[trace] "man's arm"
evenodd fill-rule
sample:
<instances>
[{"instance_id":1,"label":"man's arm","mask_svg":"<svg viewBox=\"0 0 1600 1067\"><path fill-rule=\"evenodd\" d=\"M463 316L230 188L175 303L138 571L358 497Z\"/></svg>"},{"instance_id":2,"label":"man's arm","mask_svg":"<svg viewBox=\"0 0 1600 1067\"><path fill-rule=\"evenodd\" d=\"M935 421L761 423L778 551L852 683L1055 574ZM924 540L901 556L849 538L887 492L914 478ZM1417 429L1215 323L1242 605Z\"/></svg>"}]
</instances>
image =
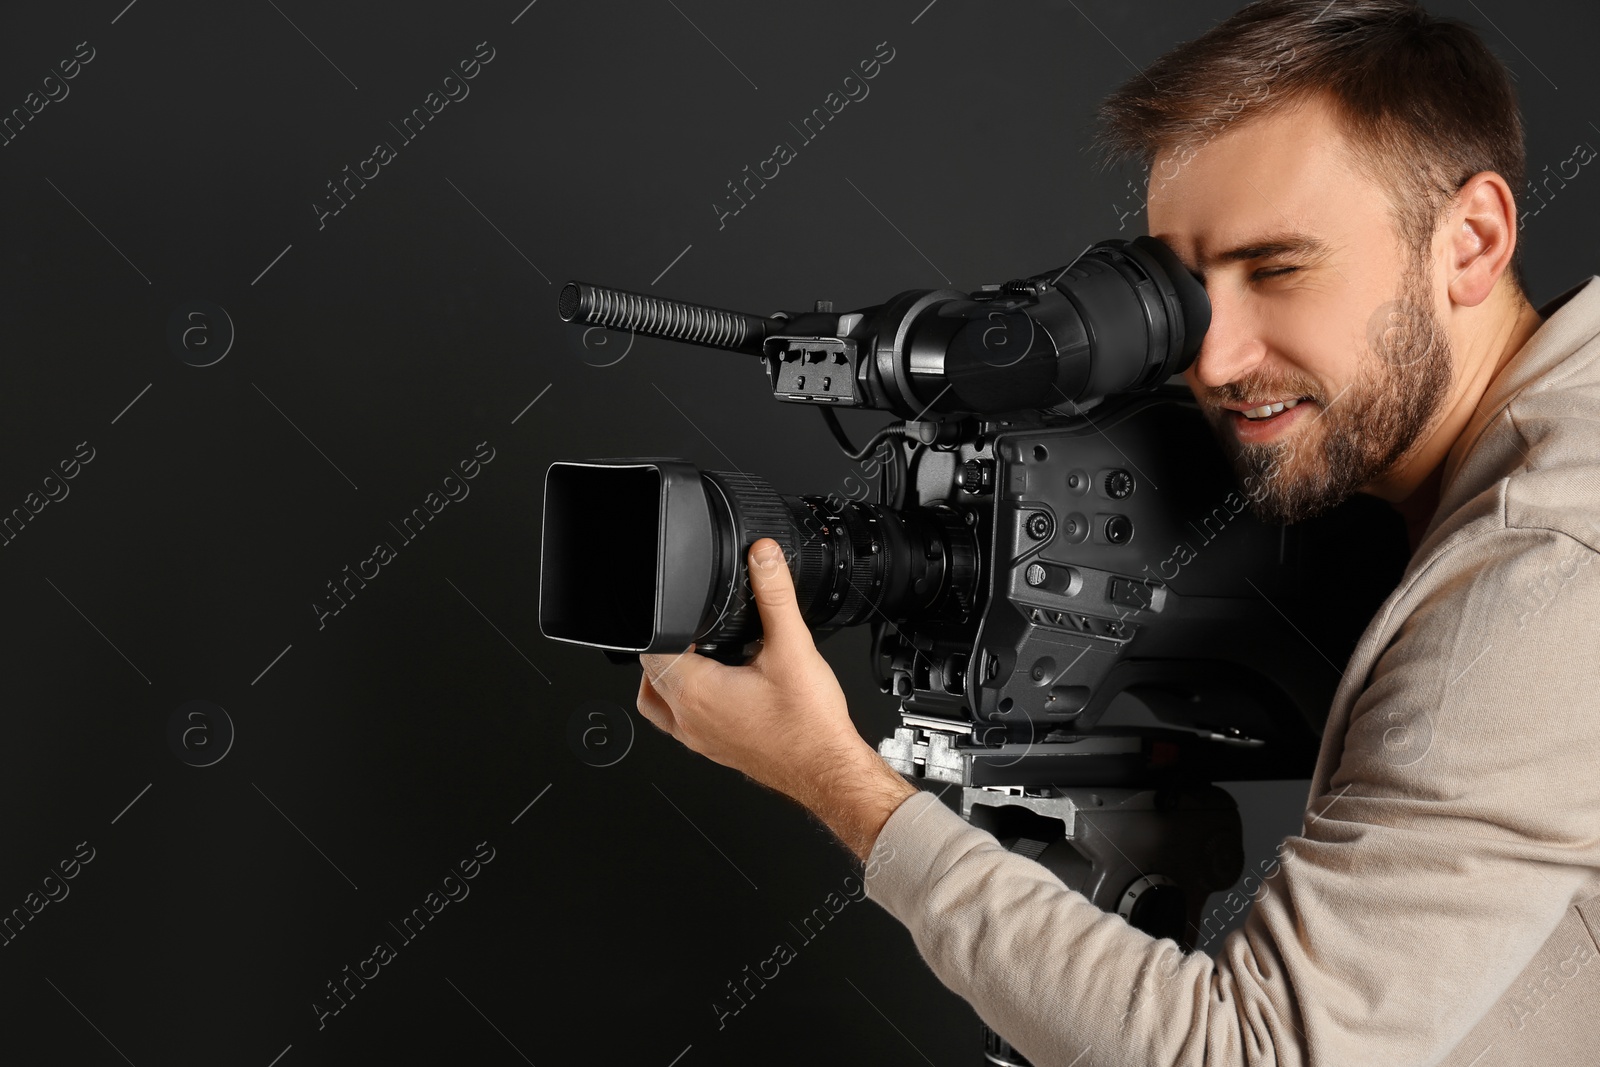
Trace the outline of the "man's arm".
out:
<instances>
[{"instance_id":1,"label":"man's arm","mask_svg":"<svg viewBox=\"0 0 1600 1067\"><path fill-rule=\"evenodd\" d=\"M1400 624L1358 697L1343 731L1324 740L1324 764L1334 768L1310 804L1301 834L1286 839L1243 928L1226 937L1214 960L1134 930L926 797L909 802L887 822L877 844L894 862L882 864L867 893L905 923L934 973L1038 1065L1067 1064L1090 1047L1093 1062L1156 1065L1438 1063L1493 1006L1550 935L1574 899L1596 891L1600 840L1600 571L1594 551L1558 533L1504 531L1451 549L1385 606ZM1562 573L1568 576L1538 614L1520 621L1506 594Z\"/></svg>"},{"instance_id":2,"label":"man's arm","mask_svg":"<svg viewBox=\"0 0 1600 1067\"><path fill-rule=\"evenodd\" d=\"M649 721L700 753L798 801L824 823L857 858L865 861L883 825L896 808L919 790L894 771L856 731L836 679L801 618L791 577L777 542L766 537L752 544L749 560L751 583L763 625L762 649L745 667L731 668L692 654L640 656L643 670L637 708ZM757 555L762 548L771 551L770 560Z\"/></svg>"},{"instance_id":3,"label":"man's arm","mask_svg":"<svg viewBox=\"0 0 1600 1067\"><path fill-rule=\"evenodd\" d=\"M905 924L932 970L1037 1065L1067 1064L1091 1049L1093 1062L1156 1064L1325 1064L1438 1062L1491 1007L1600 871L1600 711L1594 700L1600 685L1600 570L1562 562L1595 554L1563 535L1544 531L1499 531L1452 548L1385 605L1399 626L1360 692L1343 735L1326 739L1324 760L1335 768L1241 929L1226 938L1216 959L1150 937L1095 907L1032 860L1008 852L925 794L900 803L875 835L868 893ZM747 668L693 668L666 697L642 684L640 710L699 750L805 802L839 832L864 840L894 794L828 782L822 769L853 766L864 744L844 717L842 695L809 671L787 674L800 617L777 611L788 576L780 575L762 603L764 581L755 579L774 671L760 683L796 687L765 711L751 706ZM1507 613L1506 592L1569 569L1573 575L1532 619ZM802 733L773 741L772 730L791 717Z\"/></svg>"},{"instance_id":4,"label":"man's arm","mask_svg":"<svg viewBox=\"0 0 1600 1067\"><path fill-rule=\"evenodd\" d=\"M802 785L789 795L804 806L836 835L844 846L863 862L867 861L884 825L903 803L922 792L889 766L872 747L862 740L858 755L818 776L809 790Z\"/></svg>"}]
</instances>

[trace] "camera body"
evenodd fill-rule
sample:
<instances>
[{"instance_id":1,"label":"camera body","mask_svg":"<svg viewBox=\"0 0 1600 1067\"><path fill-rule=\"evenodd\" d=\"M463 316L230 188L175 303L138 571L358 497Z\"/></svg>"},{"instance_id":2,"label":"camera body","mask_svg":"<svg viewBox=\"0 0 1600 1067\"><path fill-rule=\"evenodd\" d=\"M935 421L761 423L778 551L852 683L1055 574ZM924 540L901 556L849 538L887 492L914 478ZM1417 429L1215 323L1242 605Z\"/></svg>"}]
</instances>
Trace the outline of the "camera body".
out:
<instances>
[{"instance_id":1,"label":"camera body","mask_svg":"<svg viewBox=\"0 0 1600 1067\"><path fill-rule=\"evenodd\" d=\"M1368 582L1324 579L1371 518L1358 505L1291 527L1259 523L1189 390L1164 383L1191 363L1210 319L1204 291L1160 241L1103 242L1062 270L963 293L912 289L876 306L836 315L830 307L764 318L569 282L558 307L566 321L677 339L761 357L776 401L817 406L847 454L859 461L878 448L882 481L876 502L821 495L784 496L744 471L702 471L683 459L645 457L552 463L546 474L539 617L544 636L601 649L615 662L687 648L734 665L749 657L760 628L744 559L752 542L770 536L784 547L803 617L819 639L845 626L870 626L872 665L881 689L900 699L901 725L879 750L901 772L971 786L1121 785L1175 779L1231 780L1307 774L1342 663L1385 588L1376 569ZM834 407L882 408L901 416L859 451L844 438ZM636 550L641 537L654 532L654 555Z\"/></svg>"},{"instance_id":2,"label":"camera body","mask_svg":"<svg viewBox=\"0 0 1600 1067\"><path fill-rule=\"evenodd\" d=\"M971 516L979 561L978 594L966 616L885 620L874 628L873 661L882 686L900 698L902 726L879 750L902 772L967 786L1117 785L1192 773L1215 781L1309 774L1338 671L1383 589L1377 582L1331 586L1320 578L1361 534L1371 510L1360 502L1310 522L1287 526L1259 522L1187 388L1169 387L1108 400L1091 414L995 425L952 448L921 448L911 461L916 507L953 508Z\"/></svg>"}]
</instances>

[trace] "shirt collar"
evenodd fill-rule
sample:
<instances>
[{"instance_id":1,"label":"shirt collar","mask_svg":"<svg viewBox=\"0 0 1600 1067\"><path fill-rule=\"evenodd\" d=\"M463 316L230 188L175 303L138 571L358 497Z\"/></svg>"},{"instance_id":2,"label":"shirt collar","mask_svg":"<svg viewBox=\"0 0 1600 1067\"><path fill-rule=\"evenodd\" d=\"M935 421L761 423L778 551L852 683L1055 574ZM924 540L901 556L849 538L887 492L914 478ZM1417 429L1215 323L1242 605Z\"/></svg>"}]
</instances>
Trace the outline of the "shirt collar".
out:
<instances>
[{"instance_id":1,"label":"shirt collar","mask_svg":"<svg viewBox=\"0 0 1600 1067\"><path fill-rule=\"evenodd\" d=\"M1441 500L1448 491L1467 456L1473 449L1484 430L1524 388L1552 370L1565 358L1600 333L1600 275L1574 286L1539 308L1543 323L1491 381L1472 418L1448 452L1440 484Z\"/></svg>"}]
</instances>

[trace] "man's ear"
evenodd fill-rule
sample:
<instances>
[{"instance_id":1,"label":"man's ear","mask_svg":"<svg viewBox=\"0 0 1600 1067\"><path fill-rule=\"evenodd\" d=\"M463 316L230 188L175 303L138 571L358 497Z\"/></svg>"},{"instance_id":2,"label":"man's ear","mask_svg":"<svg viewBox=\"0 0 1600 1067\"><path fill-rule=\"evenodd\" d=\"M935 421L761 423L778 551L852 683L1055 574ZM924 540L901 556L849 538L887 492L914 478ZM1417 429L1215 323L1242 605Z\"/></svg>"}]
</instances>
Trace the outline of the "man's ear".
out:
<instances>
[{"instance_id":1,"label":"man's ear","mask_svg":"<svg viewBox=\"0 0 1600 1067\"><path fill-rule=\"evenodd\" d=\"M1510 264L1516 246L1518 217L1514 196L1505 179L1493 171L1483 171L1468 179L1457 194L1444 231L1444 262L1449 273L1448 294L1454 304L1473 308L1487 299Z\"/></svg>"}]
</instances>

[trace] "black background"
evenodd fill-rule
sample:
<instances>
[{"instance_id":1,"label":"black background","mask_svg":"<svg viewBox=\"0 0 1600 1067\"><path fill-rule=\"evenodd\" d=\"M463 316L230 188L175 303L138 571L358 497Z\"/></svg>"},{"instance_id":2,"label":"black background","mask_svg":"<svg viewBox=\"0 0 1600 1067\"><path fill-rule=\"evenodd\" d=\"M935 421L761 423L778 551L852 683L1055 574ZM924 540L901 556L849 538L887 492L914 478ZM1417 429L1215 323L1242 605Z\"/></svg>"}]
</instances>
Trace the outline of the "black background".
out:
<instances>
[{"instance_id":1,"label":"black background","mask_svg":"<svg viewBox=\"0 0 1600 1067\"><path fill-rule=\"evenodd\" d=\"M96 458L0 552L6 728L0 791L0 913L10 913L84 840L96 857L0 954L7 1062L280 1064L399 1062L672 1064L979 1063L976 1016L926 970L903 928L870 902L851 904L809 944L789 927L847 884L848 856L797 807L662 737L632 711L640 672L541 637L536 620L541 480L552 460L661 454L764 475L783 493L828 492L852 472L813 412L772 403L754 360L642 339L621 359L582 348L553 313L559 284L572 277L748 311L873 304L907 287L982 284L1060 266L1093 240L1144 232L1127 174L1100 170L1087 150L1094 104L1137 67L1231 12L1231 2L808 3L777 6L698 0L317 4L99 0L9 7L0 18L0 111L10 112L85 40L96 56L0 155L1 511L17 507L85 440ZM1594 7L1485 3L1434 5L1474 23L1516 74L1527 120L1530 174L1600 140ZM1536 304L1594 272L1598 177L1582 171L1522 231ZM322 1030L311 1005L431 890L484 840L496 858ZM719 229L714 201L885 40L895 58L748 206ZM312 205L454 69L482 41L495 53L469 87L322 229ZM1303 781L1239 787L1252 866L1301 823ZM892 728L895 704L868 679L864 631L823 644L869 740ZM214 766L186 766L168 742L169 719L191 699L224 707L237 737ZM196 299L225 307L237 335L220 363L195 368L168 341L169 318ZM390 529L486 440L496 457L412 544ZM617 764L591 767L568 731L591 700L625 709L637 736L615 721ZM720 1030L711 1002L782 940L799 956ZM320 629L311 603L384 540L399 556ZM885 417L845 414L858 441Z\"/></svg>"}]
</instances>

